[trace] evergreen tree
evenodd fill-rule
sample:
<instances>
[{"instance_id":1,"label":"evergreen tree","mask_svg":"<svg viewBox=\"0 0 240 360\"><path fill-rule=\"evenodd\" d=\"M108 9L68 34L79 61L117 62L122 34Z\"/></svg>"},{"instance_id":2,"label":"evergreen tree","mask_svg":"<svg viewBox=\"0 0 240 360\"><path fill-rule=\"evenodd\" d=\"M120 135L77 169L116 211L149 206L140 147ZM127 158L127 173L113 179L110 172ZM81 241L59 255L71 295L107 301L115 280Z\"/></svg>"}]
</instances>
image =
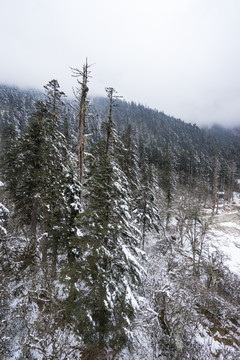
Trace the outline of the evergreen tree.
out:
<instances>
[{"instance_id":1,"label":"evergreen tree","mask_svg":"<svg viewBox=\"0 0 240 360\"><path fill-rule=\"evenodd\" d=\"M166 205L166 227L168 227L169 222L171 214L171 208L176 182L176 170L175 172L176 166L175 164L176 160L174 154L174 153L169 145L167 144L164 149L160 163L159 180L159 184L161 188L164 192L165 193Z\"/></svg>"},{"instance_id":2,"label":"evergreen tree","mask_svg":"<svg viewBox=\"0 0 240 360\"><path fill-rule=\"evenodd\" d=\"M79 223L82 228L73 244L76 257L76 261L73 268L69 273L74 284L71 288L69 298L67 302L67 309L70 319L74 322L76 330L82 337L87 347L86 354L94 348L101 352L111 349L117 354L130 340L130 329L136 304L134 293L140 280L140 266L135 257L137 253L138 239L138 233L131 222L130 209L127 178L121 169L114 155L114 148L116 144L112 137L114 131L112 118L108 119L106 130L106 140L98 143L93 154L94 160L90 170L91 176L87 182L88 202L83 212L79 217Z\"/></svg>"},{"instance_id":3,"label":"evergreen tree","mask_svg":"<svg viewBox=\"0 0 240 360\"><path fill-rule=\"evenodd\" d=\"M161 165L160 180L159 178L160 185L165 192L166 196L167 203L167 207L169 210L173 197L173 193L175 185L176 178L175 169L175 161L173 152L169 145L167 144L164 149L161 161Z\"/></svg>"},{"instance_id":4,"label":"evergreen tree","mask_svg":"<svg viewBox=\"0 0 240 360\"><path fill-rule=\"evenodd\" d=\"M46 157L45 150L42 145L45 143L46 119L46 109L42 103L38 103L36 112L34 115L31 123L25 134L21 135L11 146L3 159L3 169L4 179L6 183L6 188L9 192L15 204L15 213L23 227L25 225L30 225L31 233L31 247L33 251L35 251L36 245L36 232L37 220L40 215L41 200L40 199L39 188L43 187L41 173ZM12 186L13 180L11 179L15 179L14 186ZM12 158L12 162L8 161Z\"/></svg>"},{"instance_id":5,"label":"evergreen tree","mask_svg":"<svg viewBox=\"0 0 240 360\"><path fill-rule=\"evenodd\" d=\"M7 181L7 185L10 195L14 190L16 186L17 178L15 177L16 163L17 152L16 143L18 137L18 133L15 124L13 124L6 122L2 128L1 137L1 144L0 149L1 153L0 162L0 174L2 178Z\"/></svg>"},{"instance_id":6,"label":"evergreen tree","mask_svg":"<svg viewBox=\"0 0 240 360\"><path fill-rule=\"evenodd\" d=\"M71 161L64 137L58 130L54 129L53 122L55 120L45 104L38 102L36 106L36 110L26 130L12 146L4 158L3 174L7 189L11 195L15 206L15 216L23 227L29 226L31 235L30 237L29 252L34 256L36 252L37 242L37 230L46 231L46 236L42 238L42 260L45 267L46 261L47 248L51 249L52 256L52 275L55 276L58 248L61 241L65 249L68 248L68 244L73 231L74 218L79 208L76 200L79 189L78 185L71 168ZM9 159L13 160L11 163Z\"/></svg>"},{"instance_id":7,"label":"evergreen tree","mask_svg":"<svg viewBox=\"0 0 240 360\"><path fill-rule=\"evenodd\" d=\"M59 84L57 80L53 79L46 85L44 87L46 91L47 100L46 103L48 110L51 115L52 119L52 126L54 127L56 123L60 120L62 113L62 108L64 104L62 97L65 96L65 93L59 90L60 88Z\"/></svg>"},{"instance_id":8,"label":"evergreen tree","mask_svg":"<svg viewBox=\"0 0 240 360\"><path fill-rule=\"evenodd\" d=\"M158 206L156 203L156 195L157 183L153 175L152 170L152 166L144 163L142 165L141 172L140 185L138 189L134 204L135 205L134 212L136 215L137 221L140 225L141 231L142 248L144 251L146 232L152 229L159 230L160 219Z\"/></svg>"},{"instance_id":9,"label":"evergreen tree","mask_svg":"<svg viewBox=\"0 0 240 360\"><path fill-rule=\"evenodd\" d=\"M122 135L122 142L123 146L122 146L119 159L121 167L125 174L128 180L131 192L135 192L138 189L139 185L139 168L138 164L139 160L137 154L137 147L134 140L132 133L133 133L132 126L128 125Z\"/></svg>"}]
</instances>

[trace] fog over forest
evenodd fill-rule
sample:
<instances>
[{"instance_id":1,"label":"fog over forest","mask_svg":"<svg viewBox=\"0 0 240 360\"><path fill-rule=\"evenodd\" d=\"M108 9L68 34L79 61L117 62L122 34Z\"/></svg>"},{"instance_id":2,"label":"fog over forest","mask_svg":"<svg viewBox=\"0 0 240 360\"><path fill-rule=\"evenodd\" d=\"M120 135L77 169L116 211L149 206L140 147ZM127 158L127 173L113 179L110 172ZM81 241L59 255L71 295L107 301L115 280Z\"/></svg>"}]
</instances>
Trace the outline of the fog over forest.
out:
<instances>
[{"instance_id":1,"label":"fog over forest","mask_svg":"<svg viewBox=\"0 0 240 360\"><path fill-rule=\"evenodd\" d=\"M217 123L226 126L239 126L240 95L239 91L240 75L239 71L240 53L239 38L240 26L238 16L240 9L240 3L236 0L133 0L129 1L91 0L87 2L56 0L47 1L13 0L0 2L0 11L2 15L0 26L2 52L0 74L1 83L41 89L52 78L58 79L64 92L72 96L73 81L69 67L81 67L87 57L90 64L95 64L92 68L92 86L89 92L94 96L104 96L105 86L112 86L128 101L133 101L197 125L210 125Z\"/></svg>"}]
</instances>

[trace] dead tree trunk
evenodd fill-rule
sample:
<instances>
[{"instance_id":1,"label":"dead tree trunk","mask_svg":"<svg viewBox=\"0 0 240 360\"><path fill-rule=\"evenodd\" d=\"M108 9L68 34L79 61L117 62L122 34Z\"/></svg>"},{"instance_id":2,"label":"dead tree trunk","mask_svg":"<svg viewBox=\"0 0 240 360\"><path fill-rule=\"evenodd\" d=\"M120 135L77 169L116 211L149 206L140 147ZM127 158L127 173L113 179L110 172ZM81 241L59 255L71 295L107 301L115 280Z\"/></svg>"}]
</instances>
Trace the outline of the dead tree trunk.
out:
<instances>
[{"instance_id":1,"label":"dead tree trunk","mask_svg":"<svg viewBox=\"0 0 240 360\"><path fill-rule=\"evenodd\" d=\"M80 86L75 94L76 98L78 102L78 175L79 181L81 185L80 198L80 202L82 202L83 191L82 190L84 178L84 162L85 140L85 126L86 120L88 113L89 102L87 96L89 89L87 85L90 72L89 73L89 69L90 65L89 66L86 58L86 62L83 66L83 71L76 68L72 68L73 76L78 78L80 76L81 80L77 79L78 83Z\"/></svg>"}]
</instances>

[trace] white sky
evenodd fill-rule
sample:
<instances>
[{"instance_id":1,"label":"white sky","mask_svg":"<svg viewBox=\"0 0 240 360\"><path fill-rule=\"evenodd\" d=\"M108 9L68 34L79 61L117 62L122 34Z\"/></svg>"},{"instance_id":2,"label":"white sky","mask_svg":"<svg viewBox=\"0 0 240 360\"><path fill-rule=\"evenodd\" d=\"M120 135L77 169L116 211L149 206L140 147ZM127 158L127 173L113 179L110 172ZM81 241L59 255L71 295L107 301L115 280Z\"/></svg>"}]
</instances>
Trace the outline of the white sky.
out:
<instances>
[{"instance_id":1,"label":"white sky","mask_svg":"<svg viewBox=\"0 0 240 360\"><path fill-rule=\"evenodd\" d=\"M70 66L81 68L87 56L89 63L93 63L90 86L92 95L105 95L105 87L112 86L128 101L134 101L182 119L187 122L210 125L215 122L227 125L240 125L240 0L0 0L0 83L14 84L21 87L33 87L42 89L47 82L54 78L58 80L62 90L71 96L72 88L76 86L76 80L71 75Z\"/></svg>"}]
</instances>

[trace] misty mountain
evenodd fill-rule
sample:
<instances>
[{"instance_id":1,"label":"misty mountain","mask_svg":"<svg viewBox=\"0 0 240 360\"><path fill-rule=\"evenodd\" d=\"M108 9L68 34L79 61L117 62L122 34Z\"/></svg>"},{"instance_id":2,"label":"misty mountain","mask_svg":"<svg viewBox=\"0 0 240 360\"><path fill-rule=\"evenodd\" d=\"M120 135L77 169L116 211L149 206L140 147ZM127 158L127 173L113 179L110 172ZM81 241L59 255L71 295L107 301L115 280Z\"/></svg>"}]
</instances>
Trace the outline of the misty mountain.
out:
<instances>
[{"instance_id":1,"label":"misty mountain","mask_svg":"<svg viewBox=\"0 0 240 360\"><path fill-rule=\"evenodd\" d=\"M224 127L219 125L214 125L210 128L204 128L205 131L210 134L214 136L227 146L231 146L234 147L239 148L240 129L239 127L227 128Z\"/></svg>"},{"instance_id":2,"label":"misty mountain","mask_svg":"<svg viewBox=\"0 0 240 360\"><path fill-rule=\"evenodd\" d=\"M217 153L219 157L226 161L235 161L240 168L240 158L239 129L236 128L230 129L215 125L210 128L201 129L195 124L186 123L179 119L166 115L162 112L147 108L142 105L119 100L114 110L114 122L119 133L123 133L124 129L130 125L135 141L139 142L143 139L149 161L155 165L160 163L165 146L169 146L175 157L179 167L185 171L184 158L191 158L191 161L197 164L201 160L214 157ZM18 131L22 131L28 122L34 110L35 101L44 99L44 94L35 90L23 90L15 87L0 85L0 130L4 123L10 121L14 121ZM92 133L96 138L100 136L102 122L106 119L108 110L108 100L105 98L96 98L91 99L90 112L94 115L87 120L87 131ZM68 117L71 124L71 130L77 132L77 123L74 119L74 112L71 106L75 101L64 99L68 107Z\"/></svg>"}]
</instances>

